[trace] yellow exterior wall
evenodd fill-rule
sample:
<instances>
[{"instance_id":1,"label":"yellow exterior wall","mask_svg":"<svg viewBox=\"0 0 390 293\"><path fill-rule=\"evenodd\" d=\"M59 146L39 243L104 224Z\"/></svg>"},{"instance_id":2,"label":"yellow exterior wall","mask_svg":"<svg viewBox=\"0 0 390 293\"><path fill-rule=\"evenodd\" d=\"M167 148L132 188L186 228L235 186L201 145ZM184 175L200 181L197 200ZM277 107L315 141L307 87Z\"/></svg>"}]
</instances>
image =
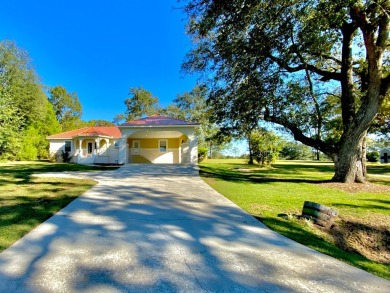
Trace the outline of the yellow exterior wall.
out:
<instances>
[{"instance_id":1,"label":"yellow exterior wall","mask_svg":"<svg viewBox=\"0 0 390 293\"><path fill-rule=\"evenodd\" d=\"M173 148L178 148L180 147L179 140L178 138L169 138L168 141L168 149Z\"/></svg>"},{"instance_id":2,"label":"yellow exterior wall","mask_svg":"<svg viewBox=\"0 0 390 293\"><path fill-rule=\"evenodd\" d=\"M135 155L130 152L130 156L129 162L134 163L145 163L145 160L141 158L145 158L153 163L180 163L180 155L182 143L187 142L189 138L184 134L179 137L173 138L128 138L127 143L130 149L132 149L133 143L135 141L140 141L140 155ZM167 152L163 153L159 151L159 140L166 140L168 149Z\"/></svg>"},{"instance_id":3,"label":"yellow exterior wall","mask_svg":"<svg viewBox=\"0 0 390 293\"><path fill-rule=\"evenodd\" d=\"M140 147L143 148L158 148L158 139L128 139L128 144L131 149L133 145L133 141L140 141Z\"/></svg>"},{"instance_id":4,"label":"yellow exterior wall","mask_svg":"<svg viewBox=\"0 0 390 293\"><path fill-rule=\"evenodd\" d=\"M131 159L131 162L134 163L152 163L149 161L145 158L141 156L135 155L133 155Z\"/></svg>"},{"instance_id":5,"label":"yellow exterior wall","mask_svg":"<svg viewBox=\"0 0 390 293\"><path fill-rule=\"evenodd\" d=\"M85 149L87 148L87 143L89 142L93 143L93 150L95 146L95 140L93 139L83 139L82 144L82 148ZM77 147L78 149L78 144Z\"/></svg>"},{"instance_id":6,"label":"yellow exterior wall","mask_svg":"<svg viewBox=\"0 0 390 293\"><path fill-rule=\"evenodd\" d=\"M133 141L140 141L140 148L151 149L158 149L159 145L158 144L159 140L163 140L165 138L155 139L145 139L143 138L137 139L130 138L126 141L131 149L133 145ZM166 139L168 142L168 149L174 148L176 149L180 147L181 146L181 142L184 141L184 143L187 139L187 135L182 135L181 137L177 138L170 138Z\"/></svg>"}]
</instances>

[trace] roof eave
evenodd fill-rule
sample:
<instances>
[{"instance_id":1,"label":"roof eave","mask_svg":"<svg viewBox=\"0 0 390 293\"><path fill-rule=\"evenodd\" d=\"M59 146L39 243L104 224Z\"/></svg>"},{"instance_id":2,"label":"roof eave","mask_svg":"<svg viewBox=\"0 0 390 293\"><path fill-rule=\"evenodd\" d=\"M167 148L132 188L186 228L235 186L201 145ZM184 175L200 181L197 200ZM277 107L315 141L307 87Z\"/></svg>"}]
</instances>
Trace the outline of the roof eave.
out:
<instances>
[{"instance_id":1,"label":"roof eave","mask_svg":"<svg viewBox=\"0 0 390 293\"><path fill-rule=\"evenodd\" d=\"M54 138L50 137L46 137L46 139L51 140L56 140L71 139L83 137L85 138L92 137L97 137L113 139L119 139L122 137L117 137L101 135L74 135L76 136L68 137Z\"/></svg>"},{"instance_id":2,"label":"roof eave","mask_svg":"<svg viewBox=\"0 0 390 293\"><path fill-rule=\"evenodd\" d=\"M46 139L51 140L59 140L68 139L72 139L72 137L66 137L56 138L50 137L46 137Z\"/></svg>"}]
</instances>

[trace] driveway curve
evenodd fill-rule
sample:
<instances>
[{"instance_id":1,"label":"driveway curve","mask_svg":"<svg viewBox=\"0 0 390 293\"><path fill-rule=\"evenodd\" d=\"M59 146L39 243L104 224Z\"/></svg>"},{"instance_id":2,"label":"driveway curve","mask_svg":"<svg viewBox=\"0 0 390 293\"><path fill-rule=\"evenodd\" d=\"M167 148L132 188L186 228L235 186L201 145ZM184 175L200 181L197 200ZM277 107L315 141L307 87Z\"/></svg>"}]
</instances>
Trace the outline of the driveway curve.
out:
<instances>
[{"instance_id":1,"label":"driveway curve","mask_svg":"<svg viewBox=\"0 0 390 293\"><path fill-rule=\"evenodd\" d=\"M55 215L32 231L0 255L0 292L228 292L390 292L390 282L348 265L292 241L270 230L251 216L208 186L199 178L197 167L181 165L126 165L115 171L92 173L78 173L77 177L95 178L99 183ZM60 176L75 176L61 172Z\"/></svg>"}]
</instances>

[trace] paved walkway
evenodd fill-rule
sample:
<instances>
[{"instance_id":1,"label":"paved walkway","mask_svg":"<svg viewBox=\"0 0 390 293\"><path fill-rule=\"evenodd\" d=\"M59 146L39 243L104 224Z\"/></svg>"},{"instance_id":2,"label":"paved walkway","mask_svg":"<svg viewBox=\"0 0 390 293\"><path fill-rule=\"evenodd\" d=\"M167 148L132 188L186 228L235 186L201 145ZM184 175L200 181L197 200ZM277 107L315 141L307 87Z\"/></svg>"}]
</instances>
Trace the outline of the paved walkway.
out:
<instances>
[{"instance_id":1,"label":"paved walkway","mask_svg":"<svg viewBox=\"0 0 390 293\"><path fill-rule=\"evenodd\" d=\"M302 246L273 232L201 181L197 174L197 169L190 166L154 165L129 165L114 171L80 175L97 179L99 183L50 219L38 227L0 255L0 292L219 292L390 292L390 282L379 278Z\"/></svg>"}]
</instances>

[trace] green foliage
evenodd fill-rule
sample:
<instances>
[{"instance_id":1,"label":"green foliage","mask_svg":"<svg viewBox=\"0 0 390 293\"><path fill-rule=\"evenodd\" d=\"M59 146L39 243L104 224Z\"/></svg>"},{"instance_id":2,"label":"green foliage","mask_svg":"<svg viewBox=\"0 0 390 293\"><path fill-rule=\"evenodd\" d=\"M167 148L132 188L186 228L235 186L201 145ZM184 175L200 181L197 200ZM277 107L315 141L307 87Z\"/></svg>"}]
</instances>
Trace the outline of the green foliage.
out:
<instances>
[{"instance_id":1,"label":"green foliage","mask_svg":"<svg viewBox=\"0 0 390 293\"><path fill-rule=\"evenodd\" d=\"M252 132L250 138L249 142L253 157L255 158L257 162L263 166L270 165L276 161L283 146L282 144L282 140L272 132L266 130L262 128L259 128Z\"/></svg>"},{"instance_id":2,"label":"green foliage","mask_svg":"<svg viewBox=\"0 0 390 293\"><path fill-rule=\"evenodd\" d=\"M198 147L198 162L202 162L207 156L208 150L207 148L203 147L199 146L201 147Z\"/></svg>"},{"instance_id":3,"label":"green foliage","mask_svg":"<svg viewBox=\"0 0 390 293\"><path fill-rule=\"evenodd\" d=\"M62 157L62 162L65 163L69 163L71 161L71 157L69 152L62 151L61 155Z\"/></svg>"},{"instance_id":4,"label":"green foliage","mask_svg":"<svg viewBox=\"0 0 390 293\"><path fill-rule=\"evenodd\" d=\"M371 152L367 152L366 157L368 162L379 162L380 154L379 152L375 151L369 151Z\"/></svg>"},{"instance_id":5,"label":"green foliage","mask_svg":"<svg viewBox=\"0 0 390 293\"><path fill-rule=\"evenodd\" d=\"M0 160L8 160L14 158L19 151L21 138L20 127L21 129L21 117L17 114L18 110L17 107L13 101L9 92L7 92L5 88L1 86L0 97ZM0 85L3 84L2 80L4 77L4 75L0 73Z\"/></svg>"},{"instance_id":6,"label":"green foliage","mask_svg":"<svg viewBox=\"0 0 390 293\"><path fill-rule=\"evenodd\" d=\"M115 123L109 121L103 120L89 120L91 121L84 122L82 123L86 126L115 126Z\"/></svg>"},{"instance_id":7,"label":"green foliage","mask_svg":"<svg viewBox=\"0 0 390 293\"><path fill-rule=\"evenodd\" d=\"M37 120L40 116L45 107L45 101L46 97L39 82L38 77L32 67L27 52L17 47L15 43L8 41L0 41L0 72L2 81L0 87L3 95L5 91L11 96L18 113L21 118L20 122L23 126Z\"/></svg>"},{"instance_id":8,"label":"green foliage","mask_svg":"<svg viewBox=\"0 0 390 293\"><path fill-rule=\"evenodd\" d=\"M53 106L54 111L58 121L61 125L62 131L66 131L78 128L81 126L82 107L80 103L76 93L70 93L63 87L59 85L49 89L49 93L50 95L49 100Z\"/></svg>"},{"instance_id":9,"label":"green foliage","mask_svg":"<svg viewBox=\"0 0 390 293\"><path fill-rule=\"evenodd\" d=\"M48 142L45 137L58 131L60 128L51 105L46 96L35 72L30 65L30 61L26 52L16 47L15 43L4 41L0 43L0 154L0 159L6 160L23 159L33 160L34 159L47 157Z\"/></svg>"},{"instance_id":10,"label":"green foliage","mask_svg":"<svg viewBox=\"0 0 390 293\"><path fill-rule=\"evenodd\" d=\"M36 146L38 142L39 138L38 130L32 125L28 127L24 130L23 136L23 140L20 155L16 158L19 160L33 160L37 159L38 153Z\"/></svg>"},{"instance_id":11,"label":"green foliage","mask_svg":"<svg viewBox=\"0 0 390 293\"><path fill-rule=\"evenodd\" d=\"M208 149L208 158L214 158L221 154L227 142L230 142L231 137L221 132L220 128L213 120L212 113L213 115L212 106L207 103L207 95L208 89L204 86L196 85L191 91L180 94L173 100L173 104L169 105L163 112L167 115L174 118L186 120L199 123L200 125L196 130L199 146Z\"/></svg>"},{"instance_id":12,"label":"green foliage","mask_svg":"<svg viewBox=\"0 0 390 293\"><path fill-rule=\"evenodd\" d=\"M312 152L310 148L309 147L297 142L286 142L280 152L280 157L289 160L306 160L312 158Z\"/></svg>"},{"instance_id":13,"label":"green foliage","mask_svg":"<svg viewBox=\"0 0 390 293\"><path fill-rule=\"evenodd\" d=\"M141 117L148 116L155 114L159 114L161 110L160 106L158 104L158 98L153 96L151 92L146 90L141 87L137 88L131 88L129 93L130 97L125 100L126 110L125 114L128 121L141 118Z\"/></svg>"}]
</instances>

